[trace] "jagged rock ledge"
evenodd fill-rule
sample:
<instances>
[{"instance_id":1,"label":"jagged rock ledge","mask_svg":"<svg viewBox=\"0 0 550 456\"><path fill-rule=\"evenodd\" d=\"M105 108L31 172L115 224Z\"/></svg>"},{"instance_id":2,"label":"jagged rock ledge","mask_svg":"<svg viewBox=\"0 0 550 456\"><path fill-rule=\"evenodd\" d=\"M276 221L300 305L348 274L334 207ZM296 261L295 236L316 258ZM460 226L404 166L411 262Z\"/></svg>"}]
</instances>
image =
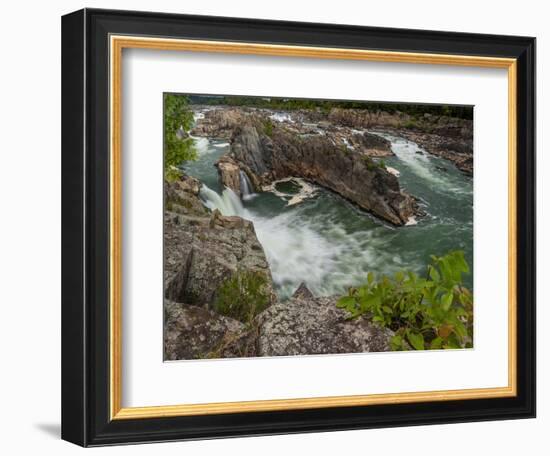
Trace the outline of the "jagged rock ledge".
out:
<instances>
[{"instance_id":1,"label":"jagged rock ledge","mask_svg":"<svg viewBox=\"0 0 550 456\"><path fill-rule=\"evenodd\" d=\"M221 284L238 270L258 272L266 278L268 291L274 299L271 272L262 246L257 238L252 222L235 216L222 216L218 210L211 211L204 206L199 198L200 182L190 176L184 176L181 181L173 183L165 182L164 248L165 292L166 299L187 304L208 307L216 300L216 293Z\"/></svg>"},{"instance_id":2,"label":"jagged rock ledge","mask_svg":"<svg viewBox=\"0 0 550 456\"><path fill-rule=\"evenodd\" d=\"M235 128L231 141L231 153L220 160L218 167L222 182L238 193L240 188L235 184L240 170L244 170L257 191L275 181L290 177L300 177L331 190L378 217L397 226L405 225L411 217L419 214L416 202L412 196L401 190L397 177L367 156L335 143L331 138L323 135L300 137L277 125L271 126L267 132L260 121L251 121ZM386 145L381 137L376 144L380 149Z\"/></svg>"}]
</instances>

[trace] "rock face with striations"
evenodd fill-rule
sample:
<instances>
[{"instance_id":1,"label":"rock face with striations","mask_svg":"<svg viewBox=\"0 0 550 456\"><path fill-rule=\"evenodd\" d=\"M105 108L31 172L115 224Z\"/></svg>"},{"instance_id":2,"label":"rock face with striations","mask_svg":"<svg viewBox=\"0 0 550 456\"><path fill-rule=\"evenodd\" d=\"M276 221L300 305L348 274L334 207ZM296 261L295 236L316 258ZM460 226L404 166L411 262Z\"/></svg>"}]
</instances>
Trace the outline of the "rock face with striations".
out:
<instances>
[{"instance_id":1,"label":"rock face with striations","mask_svg":"<svg viewBox=\"0 0 550 456\"><path fill-rule=\"evenodd\" d=\"M216 164L219 174L222 185L232 189L238 196L241 196L240 167L232 160L228 156L224 155Z\"/></svg>"},{"instance_id":2,"label":"rock face with striations","mask_svg":"<svg viewBox=\"0 0 550 456\"><path fill-rule=\"evenodd\" d=\"M335 144L327 137L322 135L306 137L300 137L287 132L281 128L273 128L269 136L261 131L261 126L248 123L236 129L231 140L231 156L238 165L246 170L248 175L253 175L252 182L256 185L268 185L277 180L289 177L301 177L333 191L384 220L396 225L403 225L416 213L417 207L414 198L402 191L396 177L364 155L351 152L345 147Z\"/></svg>"}]
</instances>

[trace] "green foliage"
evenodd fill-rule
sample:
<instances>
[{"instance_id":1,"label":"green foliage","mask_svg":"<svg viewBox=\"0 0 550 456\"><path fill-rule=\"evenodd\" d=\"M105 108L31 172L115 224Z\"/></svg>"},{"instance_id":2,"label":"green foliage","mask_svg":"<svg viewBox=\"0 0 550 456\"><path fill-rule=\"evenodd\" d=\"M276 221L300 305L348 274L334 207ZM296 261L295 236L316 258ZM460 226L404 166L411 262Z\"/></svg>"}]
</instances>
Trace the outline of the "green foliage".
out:
<instances>
[{"instance_id":1,"label":"green foliage","mask_svg":"<svg viewBox=\"0 0 550 456\"><path fill-rule=\"evenodd\" d=\"M225 280L219 288L214 306L215 310L220 314L251 324L255 316L267 307L270 301L270 295L265 275L261 272L247 271L239 271L231 277Z\"/></svg>"},{"instance_id":2,"label":"green foliage","mask_svg":"<svg viewBox=\"0 0 550 456\"><path fill-rule=\"evenodd\" d=\"M373 159L365 155L362 158L366 166L369 171L373 171L378 167L377 163L375 163Z\"/></svg>"},{"instance_id":3,"label":"green foliage","mask_svg":"<svg viewBox=\"0 0 550 456\"><path fill-rule=\"evenodd\" d=\"M191 111L188 107L189 100L185 96L165 93L164 96L164 156L165 176L168 181L175 181L180 175L178 168L183 162L197 159L197 154L193 139L187 136L187 132L193 127L193 115Z\"/></svg>"},{"instance_id":4,"label":"green foliage","mask_svg":"<svg viewBox=\"0 0 550 456\"><path fill-rule=\"evenodd\" d=\"M383 169L386 169L386 164L384 160L380 160L378 164L379 167Z\"/></svg>"},{"instance_id":5,"label":"green foliage","mask_svg":"<svg viewBox=\"0 0 550 456\"><path fill-rule=\"evenodd\" d=\"M271 138L273 134L273 130L274 126L272 121L268 118L269 119L264 120L263 125L263 130L266 135Z\"/></svg>"},{"instance_id":6,"label":"green foliage","mask_svg":"<svg viewBox=\"0 0 550 456\"><path fill-rule=\"evenodd\" d=\"M403 127L406 128L410 129L414 129L418 128L418 123L413 119L411 119L404 123Z\"/></svg>"},{"instance_id":7,"label":"green foliage","mask_svg":"<svg viewBox=\"0 0 550 456\"><path fill-rule=\"evenodd\" d=\"M392 329L396 335L391 339L392 350L406 350L410 345L414 350L468 348L473 346L473 298L471 292L463 286L462 275L470 272L462 251L453 251L442 257L431 256L432 261L428 268L427 277L423 278L412 272L397 272L393 277L383 276L377 279L371 271L368 275L366 284L349 290L348 295L340 298L336 306L350 311L350 319L365 314L372 316L372 320L382 326Z\"/></svg>"},{"instance_id":8,"label":"green foliage","mask_svg":"<svg viewBox=\"0 0 550 456\"><path fill-rule=\"evenodd\" d=\"M173 182L180 179L181 178L183 173L180 169L175 166L170 165L169 167L165 165L164 178L169 182Z\"/></svg>"}]
</instances>

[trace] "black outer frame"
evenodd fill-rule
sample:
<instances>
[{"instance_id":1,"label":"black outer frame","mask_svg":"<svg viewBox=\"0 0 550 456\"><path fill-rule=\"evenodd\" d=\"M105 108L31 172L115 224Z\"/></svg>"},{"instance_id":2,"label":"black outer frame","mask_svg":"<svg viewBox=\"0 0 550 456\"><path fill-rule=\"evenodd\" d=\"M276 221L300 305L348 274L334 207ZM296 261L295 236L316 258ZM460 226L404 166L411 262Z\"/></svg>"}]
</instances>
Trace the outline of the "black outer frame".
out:
<instances>
[{"instance_id":1,"label":"black outer frame","mask_svg":"<svg viewBox=\"0 0 550 456\"><path fill-rule=\"evenodd\" d=\"M473 34L198 16L90 9L84 9L62 17L62 438L81 446L91 446L159 441L357 429L535 417L535 58L535 38ZM109 57L108 38L110 34L142 35L164 37L396 51L518 58L517 185L517 271L518 306L517 331L517 397L508 398L343 407L319 409L110 421L109 414Z\"/></svg>"}]
</instances>

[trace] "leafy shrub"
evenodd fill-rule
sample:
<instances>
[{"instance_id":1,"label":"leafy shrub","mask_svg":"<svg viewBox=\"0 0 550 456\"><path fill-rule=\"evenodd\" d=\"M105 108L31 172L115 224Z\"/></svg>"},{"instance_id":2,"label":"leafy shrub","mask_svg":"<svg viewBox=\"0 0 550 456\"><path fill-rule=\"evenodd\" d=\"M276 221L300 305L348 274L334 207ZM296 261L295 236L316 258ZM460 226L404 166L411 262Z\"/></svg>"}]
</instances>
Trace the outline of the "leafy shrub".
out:
<instances>
[{"instance_id":1,"label":"leafy shrub","mask_svg":"<svg viewBox=\"0 0 550 456\"><path fill-rule=\"evenodd\" d=\"M392 350L407 350L409 345L415 350L468 348L473 346L473 300L471 292L462 284L462 275L470 272L462 251L453 251L442 257L431 256L432 262L428 267L427 278L422 278L412 272L397 272L393 277L383 276L377 280L371 271L368 275L366 284L349 290L348 295L340 298L336 305L350 312L351 319L364 314L371 315L374 322L391 329L396 333L391 340Z\"/></svg>"},{"instance_id":2,"label":"leafy shrub","mask_svg":"<svg viewBox=\"0 0 550 456\"><path fill-rule=\"evenodd\" d=\"M265 275L261 272L249 271L239 271L231 277L225 280L219 288L214 306L215 310L221 314L241 321L245 323L251 323L255 316L262 311L269 305L270 299L270 295Z\"/></svg>"},{"instance_id":3,"label":"leafy shrub","mask_svg":"<svg viewBox=\"0 0 550 456\"><path fill-rule=\"evenodd\" d=\"M195 148L193 139L189 137L181 137L180 133L182 130L186 132L190 130L193 124L193 115L191 111L188 107L188 98L184 96L166 93L164 96L164 158L165 176L167 180L172 181L176 180L180 174L177 166L186 161L197 159L197 152Z\"/></svg>"},{"instance_id":4,"label":"leafy shrub","mask_svg":"<svg viewBox=\"0 0 550 456\"><path fill-rule=\"evenodd\" d=\"M271 138L273 134L273 130L274 126L272 121L270 120L272 119L267 119L263 122L263 126L264 134Z\"/></svg>"},{"instance_id":5,"label":"leafy shrub","mask_svg":"<svg viewBox=\"0 0 550 456\"><path fill-rule=\"evenodd\" d=\"M369 171L374 171L377 167L378 165L371 158L365 155L362 158L366 166Z\"/></svg>"},{"instance_id":6,"label":"leafy shrub","mask_svg":"<svg viewBox=\"0 0 550 456\"><path fill-rule=\"evenodd\" d=\"M409 129L414 129L418 128L418 124L415 120L411 119L404 123L403 127Z\"/></svg>"}]
</instances>

